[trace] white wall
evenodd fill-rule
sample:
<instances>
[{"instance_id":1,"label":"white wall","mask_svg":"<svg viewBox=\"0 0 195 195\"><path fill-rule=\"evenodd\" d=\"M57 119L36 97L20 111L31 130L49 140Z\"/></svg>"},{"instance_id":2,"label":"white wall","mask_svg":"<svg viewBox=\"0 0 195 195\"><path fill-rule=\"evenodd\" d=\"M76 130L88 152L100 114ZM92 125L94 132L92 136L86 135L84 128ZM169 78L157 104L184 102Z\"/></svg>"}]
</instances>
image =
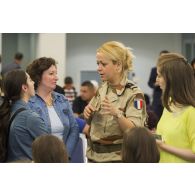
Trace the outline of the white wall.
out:
<instances>
[{"instance_id":1,"label":"white wall","mask_svg":"<svg viewBox=\"0 0 195 195\"><path fill-rule=\"evenodd\" d=\"M37 52L36 56L37 58L42 57L51 57L55 59L58 63L57 65L58 71L58 75L59 79L58 84L62 86L63 86L63 83L65 75L65 68L66 50L66 35L62 33L55 33L57 34L51 33L42 33L38 35Z\"/></svg>"},{"instance_id":2,"label":"white wall","mask_svg":"<svg viewBox=\"0 0 195 195\"><path fill-rule=\"evenodd\" d=\"M103 42L108 41L114 40L123 42L127 46L131 47L136 57L134 61L134 71L138 80L138 84L142 89L142 90L150 95L152 94L152 90L148 86L147 84L151 68L156 65L156 61L158 57L160 51L164 49L177 52L181 52L181 34L175 34L171 33L167 34L152 34L154 33L146 34L141 33L133 34L125 33L121 34L115 33L103 34L89 33L82 34L76 33L78 34L67 34L67 57L66 75L72 76L77 89L78 91L80 84L80 70L96 70L97 67L96 62L96 50Z\"/></svg>"}]
</instances>

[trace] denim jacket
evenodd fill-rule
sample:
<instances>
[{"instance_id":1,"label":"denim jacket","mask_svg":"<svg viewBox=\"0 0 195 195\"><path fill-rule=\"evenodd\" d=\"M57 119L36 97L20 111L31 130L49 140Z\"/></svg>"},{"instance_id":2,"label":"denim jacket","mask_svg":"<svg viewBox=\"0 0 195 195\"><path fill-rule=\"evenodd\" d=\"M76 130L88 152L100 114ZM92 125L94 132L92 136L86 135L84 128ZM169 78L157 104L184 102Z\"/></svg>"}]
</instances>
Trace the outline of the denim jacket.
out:
<instances>
[{"instance_id":1,"label":"denim jacket","mask_svg":"<svg viewBox=\"0 0 195 195\"><path fill-rule=\"evenodd\" d=\"M32 159L32 143L35 139L37 137L43 134L47 134L47 132L46 127L44 122L38 114L29 109L27 103L22 100L17 100L13 105L11 109L11 117L18 109L23 108L27 109L17 114L12 123L10 127L9 139L8 146L8 161L12 161L22 159Z\"/></svg>"},{"instance_id":2,"label":"denim jacket","mask_svg":"<svg viewBox=\"0 0 195 195\"><path fill-rule=\"evenodd\" d=\"M64 129L63 140L67 148L70 158L72 154L77 142L78 142L79 134L79 130L78 125L74 117L72 110L68 101L63 95L55 92L53 92L52 95L54 108L64 127ZM30 108L40 115L40 117L44 120L47 127L48 133L52 133L51 130L51 124L47 107L44 101L41 97L36 94L35 96L30 99L29 103L28 103Z\"/></svg>"}]
</instances>

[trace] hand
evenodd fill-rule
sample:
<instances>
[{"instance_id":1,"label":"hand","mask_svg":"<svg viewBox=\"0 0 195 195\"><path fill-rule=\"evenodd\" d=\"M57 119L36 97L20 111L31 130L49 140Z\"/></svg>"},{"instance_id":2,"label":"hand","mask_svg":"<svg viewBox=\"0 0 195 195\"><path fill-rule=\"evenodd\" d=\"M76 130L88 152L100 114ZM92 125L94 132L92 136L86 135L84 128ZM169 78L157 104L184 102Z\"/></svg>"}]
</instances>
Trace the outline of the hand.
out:
<instances>
[{"instance_id":1,"label":"hand","mask_svg":"<svg viewBox=\"0 0 195 195\"><path fill-rule=\"evenodd\" d=\"M109 101L107 96L105 96L105 99L103 101L101 105L103 110L105 111L101 114L106 114L104 115L108 114L114 116L118 115L117 114L118 109L113 106Z\"/></svg>"},{"instance_id":2,"label":"hand","mask_svg":"<svg viewBox=\"0 0 195 195\"><path fill-rule=\"evenodd\" d=\"M156 142L158 146L158 147L162 149L165 144L165 142L161 140L157 139L156 138Z\"/></svg>"},{"instance_id":3,"label":"hand","mask_svg":"<svg viewBox=\"0 0 195 195\"><path fill-rule=\"evenodd\" d=\"M95 110L89 103L85 108L84 111L84 118L89 119L92 114Z\"/></svg>"}]
</instances>

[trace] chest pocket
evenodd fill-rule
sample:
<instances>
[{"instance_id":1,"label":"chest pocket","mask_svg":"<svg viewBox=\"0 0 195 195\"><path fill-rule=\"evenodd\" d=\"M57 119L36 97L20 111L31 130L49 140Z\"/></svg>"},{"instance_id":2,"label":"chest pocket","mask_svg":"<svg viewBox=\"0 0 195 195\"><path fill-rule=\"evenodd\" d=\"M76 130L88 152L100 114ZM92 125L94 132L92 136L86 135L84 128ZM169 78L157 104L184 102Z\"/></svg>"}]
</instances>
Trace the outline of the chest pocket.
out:
<instances>
[{"instance_id":1,"label":"chest pocket","mask_svg":"<svg viewBox=\"0 0 195 195\"><path fill-rule=\"evenodd\" d=\"M95 110L95 111L99 111L101 107L101 100L100 95L96 95L98 96L94 97L90 103Z\"/></svg>"},{"instance_id":2,"label":"chest pocket","mask_svg":"<svg viewBox=\"0 0 195 195\"><path fill-rule=\"evenodd\" d=\"M118 96L117 99L114 100L113 98L113 105L120 110L123 111L125 117L126 115L126 111L127 107L129 104L129 102L131 102L135 96L131 93L130 92L129 90L125 90L124 94L122 96Z\"/></svg>"}]
</instances>

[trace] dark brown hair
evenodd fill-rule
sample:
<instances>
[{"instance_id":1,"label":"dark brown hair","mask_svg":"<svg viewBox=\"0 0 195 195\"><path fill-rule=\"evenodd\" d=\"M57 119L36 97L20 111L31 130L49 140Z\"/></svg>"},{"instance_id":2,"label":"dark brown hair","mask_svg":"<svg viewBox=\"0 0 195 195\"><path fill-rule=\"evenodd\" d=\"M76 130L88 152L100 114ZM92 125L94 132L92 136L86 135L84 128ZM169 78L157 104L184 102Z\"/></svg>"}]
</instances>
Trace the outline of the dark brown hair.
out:
<instances>
[{"instance_id":1,"label":"dark brown hair","mask_svg":"<svg viewBox=\"0 0 195 195\"><path fill-rule=\"evenodd\" d=\"M195 81L194 72L192 68L188 63L186 59L181 55L176 53L169 53L163 55L159 57L157 65L157 68L160 74L161 74L165 81L165 90L163 91L162 100L164 106L167 110L171 111L170 107L170 103L178 103L185 106L191 105L191 106L195 107Z\"/></svg>"},{"instance_id":2,"label":"dark brown hair","mask_svg":"<svg viewBox=\"0 0 195 195\"><path fill-rule=\"evenodd\" d=\"M52 65L56 66L56 61L52 58L42 57L40 58L39 58L35 60L30 64L28 66L26 70L27 72L30 76L33 81L34 81L35 89L37 89L38 85L40 82L41 81L43 72L49 69Z\"/></svg>"},{"instance_id":3,"label":"dark brown hair","mask_svg":"<svg viewBox=\"0 0 195 195\"><path fill-rule=\"evenodd\" d=\"M21 98L22 86L23 84L27 84L27 76L24 70L13 70L7 73L6 73L3 79L2 88L4 93L3 102L0 106L0 120L1 118L0 125L0 161L3 161L4 157L5 159L6 151L6 145L7 129L9 124L11 108L12 102L13 102L20 99Z\"/></svg>"},{"instance_id":4,"label":"dark brown hair","mask_svg":"<svg viewBox=\"0 0 195 195\"><path fill-rule=\"evenodd\" d=\"M66 149L64 144L60 139L55 136L51 135L43 135L37 138L36 138L32 145L32 153L33 161L37 163L67 163L68 161L68 157Z\"/></svg>"},{"instance_id":5,"label":"dark brown hair","mask_svg":"<svg viewBox=\"0 0 195 195\"><path fill-rule=\"evenodd\" d=\"M68 76L66 78L65 76L64 83L65 84L73 84L73 80L72 77Z\"/></svg>"},{"instance_id":6,"label":"dark brown hair","mask_svg":"<svg viewBox=\"0 0 195 195\"><path fill-rule=\"evenodd\" d=\"M23 58L23 54L19 52L17 52L14 57L14 59L19 60L21 61Z\"/></svg>"},{"instance_id":7,"label":"dark brown hair","mask_svg":"<svg viewBox=\"0 0 195 195\"><path fill-rule=\"evenodd\" d=\"M84 81L81 85L83 87L87 87L91 90L94 90L95 88L93 84L93 83L88 80Z\"/></svg>"},{"instance_id":8,"label":"dark brown hair","mask_svg":"<svg viewBox=\"0 0 195 195\"><path fill-rule=\"evenodd\" d=\"M159 162L160 158L160 154L157 146L155 138L152 135L147 128L141 127L134 127L134 128L127 130L124 134L122 149L122 161L126 163L155 163Z\"/></svg>"}]
</instances>

